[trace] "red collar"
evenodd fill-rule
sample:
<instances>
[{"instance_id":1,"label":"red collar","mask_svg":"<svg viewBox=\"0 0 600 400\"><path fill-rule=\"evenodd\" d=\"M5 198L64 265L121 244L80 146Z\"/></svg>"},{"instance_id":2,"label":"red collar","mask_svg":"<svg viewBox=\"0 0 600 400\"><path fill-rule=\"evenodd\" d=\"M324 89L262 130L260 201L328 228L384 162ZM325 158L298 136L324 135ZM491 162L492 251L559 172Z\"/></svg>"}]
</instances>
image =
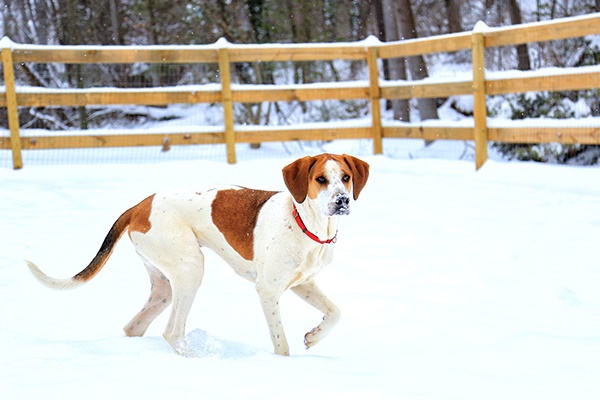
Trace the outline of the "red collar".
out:
<instances>
[{"instance_id":1,"label":"red collar","mask_svg":"<svg viewBox=\"0 0 600 400\"><path fill-rule=\"evenodd\" d=\"M306 226L300 216L298 212L294 203L293 204L293 215L298 225L302 231L304 233L311 239L321 244L326 244L335 243L337 239L337 230L333 237L324 241L320 240L318 236L308 230Z\"/></svg>"}]
</instances>

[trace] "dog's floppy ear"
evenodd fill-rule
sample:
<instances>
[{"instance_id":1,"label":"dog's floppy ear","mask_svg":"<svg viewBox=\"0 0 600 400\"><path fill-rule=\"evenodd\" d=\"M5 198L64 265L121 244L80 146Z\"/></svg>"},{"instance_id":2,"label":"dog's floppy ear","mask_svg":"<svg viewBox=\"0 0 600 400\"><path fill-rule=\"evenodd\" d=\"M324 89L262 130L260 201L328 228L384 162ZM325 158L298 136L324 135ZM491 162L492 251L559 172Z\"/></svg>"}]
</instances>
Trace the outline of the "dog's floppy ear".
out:
<instances>
[{"instance_id":1,"label":"dog's floppy ear","mask_svg":"<svg viewBox=\"0 0 600 400\"><path fill-rule=\"evenodd\" d=\"M309 171L316 161L315 157L308 156L299 159L285 167L282 169L284 181L288 189L294 198L298 203L302 203L306 198L308 191L308 177Z\"/></svg>"},{"instance_id":2,"label":"dog's floppy ear","mask_svg":"<svg viewBox=\"0 0 600 400\"><path fill-rule=\"evenodd\" d=\"M344 154L342 157L349 167L352 173L353 185L353 197L356 201L359 195L359 194L366 184L369 174L369 164L355 157L348 155Z\"/></svg>"}]
</instances>

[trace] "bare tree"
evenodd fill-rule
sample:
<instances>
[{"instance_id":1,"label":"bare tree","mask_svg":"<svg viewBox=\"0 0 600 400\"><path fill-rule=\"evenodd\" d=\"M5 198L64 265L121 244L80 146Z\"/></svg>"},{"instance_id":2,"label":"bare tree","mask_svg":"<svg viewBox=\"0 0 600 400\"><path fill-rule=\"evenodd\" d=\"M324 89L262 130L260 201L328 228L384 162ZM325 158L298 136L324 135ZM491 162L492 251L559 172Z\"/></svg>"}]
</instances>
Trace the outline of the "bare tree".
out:
<instances>
[{"instance_id":1,"label":"bare tree","mask_svg":"<svg viewBox=\"0 0 600 400\"><path fill-rule=\"evenodd\" d=\"M400 39L412 39L417 37L416 27L412 10L412 5L410 0L397 0L394 9L394 15L399 27ZM428 72L426 64L422 56L412 56L407 58L411 79L418 80L428 77ZM437 108L437 103L435 99L423 98L419 98L417 102L421 120L432 119L438 119Z\"/></svg>"},{"instance_id":2,"label":"bare tree","mask_svg":"<svg viewBox=\"0 0 600 400\"><path fill-rule=\"evenodd\" d=\"M531 65L528 50L527 44L521 44L516 46L518 63L518 70L531 70ZM521 11L517 2L517 0L508 0L508 4L510 20L512 25L522 24Z\"/></svg>"},{"instance_id":3,"label":"bare tree","mask_svg":"<svg viewBox=\"0 0 600 400\"><path fill-rule=\"evenodd\" d=\"M382 0L382 13L385 32L385 41L397 41L399 38L399 29L394 17L393 6L393 0ZM389 80L406 80L407 77L404 58L397 58L395 59L389 59L387 64L388 66ZM410 119L410 112L408 100L394 100L391 102L394 118L395 119L408 122Z\"/></svg>"},{"instance_id":4,"label":"bare tree","mask_svg":"<svg viewBox=\"0 0 600 400\"><path fill-rule=\"evenodd\" d=\"M445 5L447 10L448 16L448 29L449 33L455 33L463 31L462 24L462 20L460 10L461 5L459 0L445 0Z\"/></svg>"},{"instance_id":5,"label":"bare tree","mask_svg":"<svg viewBox=\"0 0 600 400\"><path fill-rule=\"evenodd\" d=\"M123 40L121 32L122 30L119 22L121 19L119 15L119 0L109 0L110 12L110 18L111 22L112 34L114 44L120 45L123 44Z\"/></svg>"}]
</instances>

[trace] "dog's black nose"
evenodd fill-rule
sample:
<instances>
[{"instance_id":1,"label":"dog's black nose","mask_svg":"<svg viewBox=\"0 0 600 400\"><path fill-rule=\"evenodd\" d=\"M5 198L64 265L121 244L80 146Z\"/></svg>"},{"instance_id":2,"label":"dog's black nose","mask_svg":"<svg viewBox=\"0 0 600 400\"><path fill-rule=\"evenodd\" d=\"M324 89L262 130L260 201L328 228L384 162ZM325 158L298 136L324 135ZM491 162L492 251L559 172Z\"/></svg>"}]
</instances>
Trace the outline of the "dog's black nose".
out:
<instances>
[{"instance_id":1,"label":"dog's black nose","mask_svg":"<svg viewBox=\"0 0 600 400\"><path fill-rule=\"evenodd\" d=\"M336 204L341 207L342 206L346 206L348 205L350 200L348 196L338 196L336 200Z\"/></svg>"},{"instance_id":2,"label":"dog's black nose","mask_svg":"<svg viewBox=\"0 0 600 400\"><path fill-rule=\"evenodd\" d=\"M345 215L349 214L350 210L349 206L350 200L349 196L345 194L340 193L335 196L335 205L332 204L330 208L331 215Z\"/></svg>"}]
</instances>

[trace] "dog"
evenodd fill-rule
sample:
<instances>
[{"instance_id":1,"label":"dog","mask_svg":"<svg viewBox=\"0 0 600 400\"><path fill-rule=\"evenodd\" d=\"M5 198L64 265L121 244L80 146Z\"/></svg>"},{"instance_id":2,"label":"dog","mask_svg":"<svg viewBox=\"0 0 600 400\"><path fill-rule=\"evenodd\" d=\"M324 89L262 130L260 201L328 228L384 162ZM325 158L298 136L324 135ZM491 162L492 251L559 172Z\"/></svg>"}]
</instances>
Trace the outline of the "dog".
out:
<instances>
[{"instance_id":1,"label":"dog","mask_svg":"<svg viewBox=\"0 0 600 400\"><path fill-rule=\"evenodd\" d=\"M172 303L170 317L163 336L178 354L191 357L196 355L186 341L185 332L186 321L204 272L203 247L209 248L225 260L237 274L255 284L268 325L275 354L289 356L289 348L281 321L279 300L284 291L290 289L301 298L324 314L322 322L304 336L304 342L307 349L320 342L340 319L340 311L323 293L313 279L323 266L331 262L338 229L338 217L350 213L350 199L357 200L369 177L369 164L350 155L321 154L301 158L283 168L282 173L288 192L256 190L238 186L223 186L201 191L179 191L154 194L123 213L112 226L95 257L86 268L71 278L59 279L49 277L30 261L26 263L36 278L48 287L59 289L75 288L89 281L103 268L118 241L126 230L150 277L151 287L150 297L142 309L124 328L126 336L142 336L153 320Z\"/></svg>"}]
</instances>

